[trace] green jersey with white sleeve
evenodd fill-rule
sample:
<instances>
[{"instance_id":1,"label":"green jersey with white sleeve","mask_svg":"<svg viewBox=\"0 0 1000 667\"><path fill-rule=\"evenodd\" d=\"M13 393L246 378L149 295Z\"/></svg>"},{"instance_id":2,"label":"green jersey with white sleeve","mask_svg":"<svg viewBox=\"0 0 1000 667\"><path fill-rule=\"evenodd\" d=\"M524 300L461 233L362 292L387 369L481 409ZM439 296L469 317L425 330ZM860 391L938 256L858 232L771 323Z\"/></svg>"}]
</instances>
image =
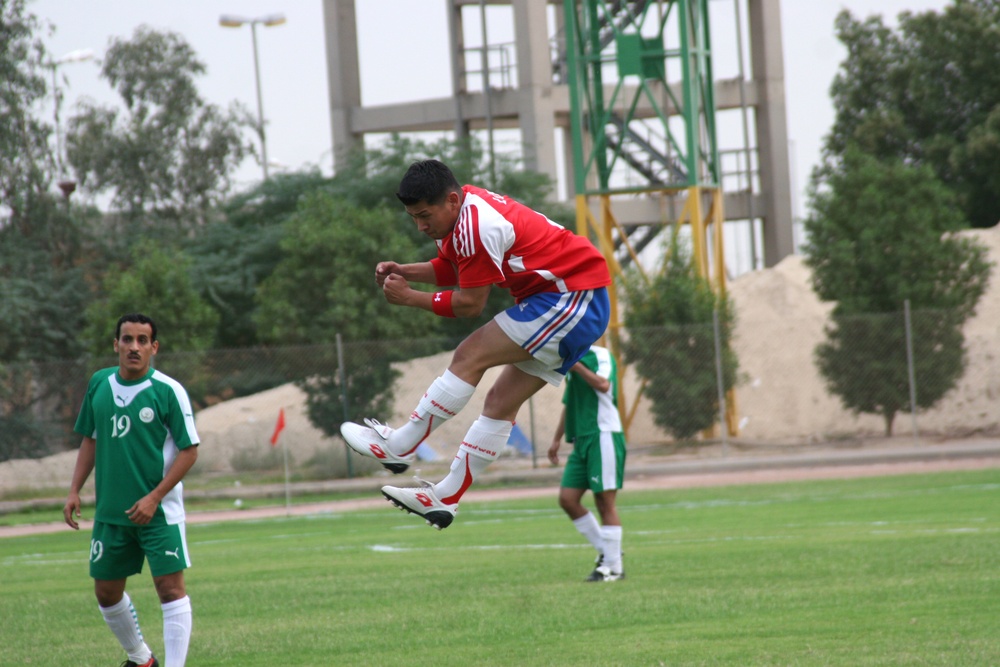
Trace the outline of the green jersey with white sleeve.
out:
<instances>
[{"instance_id":1,"label":"green jersey with white sleeve","mask_svg":"<svg viewBox=\"0 0 1000 667\"><path fill-rule=\"evenodd\" d=\"M568 442L573 442L578 436L591 435L603 432L619 432L623 430L617 406L617 393L618 381L616 360L607 348L594 345L579 361L598 376L609 380L611 386L607 392L597 392L584 379L573 373L567 373L563 402L566 406L565 436Z\"/></svg>"},{"instance_id":2,"label":"green jersey with white sleeve","mask_svg":"<svg viewBox=\"0 0 1000 667\"><path fill-rule=\"evenodd\" d=\"M199 444L189 397L183 385L153 368L142 378L130 381L122 379L116 366L97 371L92 377L74 428L76 433L96 440L95 480L96 500L95 520L118 525L133 525L125 511L160 484L180 450ZM180 481L162 500L150 524L174 524L184 522L183 485Z\"/></svg>"}]
</instances>

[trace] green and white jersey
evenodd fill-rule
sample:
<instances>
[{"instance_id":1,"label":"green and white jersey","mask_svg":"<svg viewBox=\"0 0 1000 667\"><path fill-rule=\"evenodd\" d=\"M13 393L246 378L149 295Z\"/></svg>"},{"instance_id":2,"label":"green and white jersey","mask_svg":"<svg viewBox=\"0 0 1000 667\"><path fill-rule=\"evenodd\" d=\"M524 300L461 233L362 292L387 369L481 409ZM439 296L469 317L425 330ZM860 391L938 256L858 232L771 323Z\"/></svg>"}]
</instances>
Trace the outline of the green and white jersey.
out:
<instances>
[{"instance_id":1,"label":"green and white jersey","mask_svg":"<svg viewBox=\"0 0 1000 667\"><path fill-rule=\"evenodd\" d=\"M118 374L118 367L99 370L91 378L74 430L79 434L96 440L95 485L97 498L95 520L120 525L132 525L125 511L160 483L181 449L199 444L190 399L181 383L152 368L141 380L125 381ZM184 521L183 484L179 482L163 499L152 520L152 524L176 524Z\"/></svg>"},{"instance_id":2,"label":"green and white jersey","mask_svg":"<svg viewBox=\"0 0 1000 667\"><path fill-rule=\"evenodd\" d=\"M580 436L605 432L619 432L623 430L617 406L617 393L618 381L616 360L608 349L594 345L580 360L586 367L600 376L609 380L610 386L608 392L598 392L582 378L574 373L567 373L563 401L566 407L565 428L565 437L568 442L572 442Z\"/></svg>"}]
</instances>

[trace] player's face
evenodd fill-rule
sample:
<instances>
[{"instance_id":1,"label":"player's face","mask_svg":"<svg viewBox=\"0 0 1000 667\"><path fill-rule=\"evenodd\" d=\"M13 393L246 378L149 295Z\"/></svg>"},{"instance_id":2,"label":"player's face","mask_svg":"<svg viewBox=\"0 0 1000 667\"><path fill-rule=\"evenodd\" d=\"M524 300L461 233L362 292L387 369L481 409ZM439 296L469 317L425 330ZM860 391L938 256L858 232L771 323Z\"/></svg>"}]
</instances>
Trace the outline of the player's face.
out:
<instances>
[{"instance_id":1,"label":"player's face","mask_svg":"<svg viewBox=\"0 0 1000 667\"><path fill-rule=\"evenodd\" d=\"M149 370L151 358L155 355L158 349L158 341L152 341L152 328L148 323L125 322L121 325L119 337L114 344L115 350L119 357L119 373L123 379L128 380L138 379L144 376Z\"/></svg>"},{"instance_id":2,"label":"player's face","mask_svg":"<svg viewBox=\"0 0 1000 667\"><path fill-rule=\"evenodd\" d=\"M422 201L404 208L416 224L418 230L433 239L440 240L448 236L453 230L458 218L459 211L461 207L461 198L458 192L450 192L442 204L432 205Z\"/></svg>"}]
</instances>

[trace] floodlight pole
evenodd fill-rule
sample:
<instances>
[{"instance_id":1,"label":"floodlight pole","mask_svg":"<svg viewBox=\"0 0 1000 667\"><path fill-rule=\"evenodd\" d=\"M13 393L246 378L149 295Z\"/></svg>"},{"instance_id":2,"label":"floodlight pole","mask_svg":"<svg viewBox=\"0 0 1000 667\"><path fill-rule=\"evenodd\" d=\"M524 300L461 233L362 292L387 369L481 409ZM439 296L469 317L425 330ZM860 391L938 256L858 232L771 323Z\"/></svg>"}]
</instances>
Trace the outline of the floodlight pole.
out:
<instances>
[{"instance_id":1,"label":"floodlight pole","mask_svg":"<svg viewBox=\"0 0 1000 667\"><path fill-rule=\"evenodd\" d=\"M258 117L258 133L260 139L263 175L264 181L268 180L269 176L265 125L262 98L257 35L256 28L258 24L263 24L266 28L284 24L286 20L283 14L273 14L262 17L248 18L231 15L220 15L219 24L223 27L240 27L248 23L251 27Z\"/></svg>"},{"instance_id":2,"label":"floodlight pole","mask_svg":"<svg viewBox=\"0 0 1000 667\"><path fill-rule=\"evenodd\" d=\"M262 155L263 177L265 182L269 179L267 148L266 143L265 128L261 89L258 49L256 28L257 26L257 21L250 21L252 37L256 90L256 94L258 115L258 123Z\"/></svg>"},{"instance_id":3,"label":"floodlight pole","mask_svg":"<svg viewBox=\"0 0 1000 667\"><path fill-rule=\"evenodd\" d=\"M94 57L93 51L89 49L83 49L70 52L55 60L52 60L45 64L52 72L52 85L54 104L54 123L56 138L56 159L59 179L64 180L65 170L63 154L61 126L60 119L60 110L62 99L62 94L58 84L58 69L61 64L87 61Z\"/></svg>"}]
</instances>

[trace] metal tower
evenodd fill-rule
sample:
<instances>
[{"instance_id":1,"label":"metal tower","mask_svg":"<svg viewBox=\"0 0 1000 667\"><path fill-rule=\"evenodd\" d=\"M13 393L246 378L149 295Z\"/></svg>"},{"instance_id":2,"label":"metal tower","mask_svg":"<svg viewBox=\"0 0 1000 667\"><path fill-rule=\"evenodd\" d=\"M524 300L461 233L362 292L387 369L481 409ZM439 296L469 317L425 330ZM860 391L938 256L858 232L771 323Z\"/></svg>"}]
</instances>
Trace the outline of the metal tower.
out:
<instances>
[{"instance_id":1,"label":"metal tower","mask_svg":"<svg viewBox=\"0 0 1000 667\"><path fill-rule=\"evenodd\" d=\"M716 127L708 0L672 0L668 2L589 0L565 0L565 75L570 91L570 112L578 232L595 238L616 275L621 273L620 257L646 274L638 253L667 225L624 227L615 216L613 195L640 196L656 193L682 200L681 214L672 222L691 227L692 258L699 275L709 279L717 293L725 294L725 268L722 237L723 205ZM619 356L619 333L623 327L614 289L609 333L611 349ZM735 397L732 392L726 402L730 432L735 433ZM616 165L623 165L625 174L639 174L641 181L616 178ZM672 87L667 73L680 78Z\"/></svg>"}]
</instances>

